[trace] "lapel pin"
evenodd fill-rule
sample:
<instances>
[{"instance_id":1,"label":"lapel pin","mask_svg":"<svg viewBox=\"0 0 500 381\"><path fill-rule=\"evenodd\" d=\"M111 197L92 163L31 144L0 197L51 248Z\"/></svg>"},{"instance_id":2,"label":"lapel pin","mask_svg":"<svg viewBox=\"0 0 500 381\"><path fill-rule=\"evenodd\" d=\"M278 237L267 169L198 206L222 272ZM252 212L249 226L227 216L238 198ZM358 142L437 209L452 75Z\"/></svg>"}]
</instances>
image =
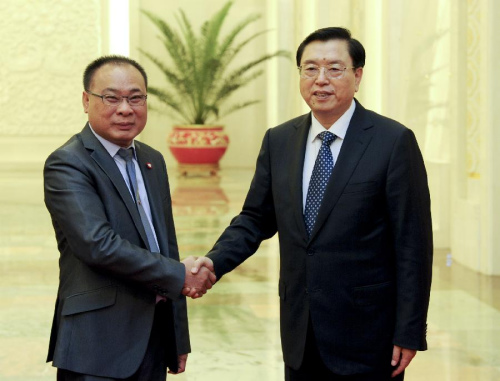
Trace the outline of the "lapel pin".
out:
<instances>
[{"instance_id":1,"label":"lapel pin","mask_svg":"<svg viewBox=\"0 0 500 381\"><path fill-rule=\"evenodd\" d=\"M148 169L152 169L152 164L148 162L147 161L146 166Z\"/></svg>"}]
</instances>

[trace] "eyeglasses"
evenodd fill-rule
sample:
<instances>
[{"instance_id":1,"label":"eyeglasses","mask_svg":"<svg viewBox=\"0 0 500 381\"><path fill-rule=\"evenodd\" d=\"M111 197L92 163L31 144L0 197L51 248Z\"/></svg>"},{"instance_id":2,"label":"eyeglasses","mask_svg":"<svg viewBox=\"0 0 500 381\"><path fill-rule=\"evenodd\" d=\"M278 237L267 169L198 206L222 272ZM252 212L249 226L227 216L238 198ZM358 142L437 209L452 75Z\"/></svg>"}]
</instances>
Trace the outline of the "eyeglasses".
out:
<instances>
[{"instance_id":1,"label":"eyeglasses","mask_svg":"<svg viewBox=\"0 0 500 381\"><path fill-rule=\"evenodd\" d=\"M301 78L308 79L314 79L318 77L322 68L324 69L325 76L330 79L339 79L344 76L347 69L355 69L355 67L344 67L339 65L321 66L316 65L312 64L307 64L298 67Z\"/></svg>"},{"instance_id":2,"label":"eyeglasses","mask_svg":"<svg viewBox=\"0 0 500 381\"><path fill-rule=\"evenodd\" d=\"M124 98L131 107L137 107L145 105L147 99L147 95L133 95L128 97L124 96L110 95L100 95L87 90L85 92L91 95L101 98L102 102L106 105L115 107L120 105Z\"/></svg>"}]
</instances>

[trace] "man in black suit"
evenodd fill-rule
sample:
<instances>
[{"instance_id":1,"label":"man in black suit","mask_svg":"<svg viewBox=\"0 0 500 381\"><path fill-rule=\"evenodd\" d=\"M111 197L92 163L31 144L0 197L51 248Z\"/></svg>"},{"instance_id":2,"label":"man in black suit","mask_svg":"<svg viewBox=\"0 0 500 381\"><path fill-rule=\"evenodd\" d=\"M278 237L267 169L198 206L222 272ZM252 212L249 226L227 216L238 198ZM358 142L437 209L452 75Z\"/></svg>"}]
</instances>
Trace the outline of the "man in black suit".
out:
<instances>
[{"instance_id":1,"label":"man in black suit","mask_svg":"<svg viewBox=\"0 0 500 381\"><path fill-rule=\"evenodd\" d=\"M255 253L262 241L278 233L280 245L280 271L279 288L282 343L286 380L377 380L403 379L404 371L418 350L426 350L426 322L430 291L433 245L428 184L423 160L413 132L397 122L365 109L354 97L362 79L365 56L364 47L344 28L324 28L314 32L300 44L296 57L300 75L300 93L312 111L267 131L258 157L255 174L241 212L224 232L208 255L212 259L218 279ZM195 264L194 273L201 264Z\"/></svg>"},{"instance_id":2,"label":"man in black suit","mask_svg":"<svg viewBox=\"0 0 500 381\"><path fill-rule=\"evenodd\" d=\"M213 268L208 260L200 277L193 276L190 270L194 262L194 257L180 262L172 214L169 184L165 162L161 154L147 145L133 140L145 127L147 119L147 75L137 62L123 56L105 56L94 61L85 69L84 78L83 106L89 121L82 130L48 157L44 170L45 202L51 216L60 253L60 279L47 361L51 361L58 369L58 380L92 381L96 380L165 381L167 366L172 374L184 371L190 347L185 297L181 293L183 287L196 288L201 296L215 281L215 276L208 270Z\"/></svg>"}]
</instances>

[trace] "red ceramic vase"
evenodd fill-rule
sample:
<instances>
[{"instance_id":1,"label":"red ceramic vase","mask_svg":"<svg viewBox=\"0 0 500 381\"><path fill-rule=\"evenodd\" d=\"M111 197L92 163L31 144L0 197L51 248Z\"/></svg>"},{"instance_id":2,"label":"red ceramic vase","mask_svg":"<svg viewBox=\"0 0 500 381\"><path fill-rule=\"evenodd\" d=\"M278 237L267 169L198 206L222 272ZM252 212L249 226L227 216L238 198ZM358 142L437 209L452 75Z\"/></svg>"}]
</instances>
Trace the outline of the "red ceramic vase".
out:
<instances>
[{"instance_id":1,"label":"red ceramic vase","mask_svg":"<svg viewBox=\"0 0 500 381\"><path fill-rule=\"evenodd\" d=\"M219 168L219 161L225 153L229 143L229 139L223 130L223 126L201 125L179 125L173 127L173 130L167 138L167 142L170 150L178 162L181 174L205 172L212 174L216 174Z\"/></svg>"}]
</instances>

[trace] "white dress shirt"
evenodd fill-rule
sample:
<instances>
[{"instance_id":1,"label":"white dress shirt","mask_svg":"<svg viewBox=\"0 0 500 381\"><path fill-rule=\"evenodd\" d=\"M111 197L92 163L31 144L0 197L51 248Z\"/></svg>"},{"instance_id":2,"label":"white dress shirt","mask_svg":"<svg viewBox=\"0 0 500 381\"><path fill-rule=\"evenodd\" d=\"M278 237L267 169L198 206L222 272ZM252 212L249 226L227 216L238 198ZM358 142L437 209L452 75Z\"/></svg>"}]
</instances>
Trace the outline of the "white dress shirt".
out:
<instances>
[{"instance_id":1,"label":"white dress shirt","mask_svg":"<svg viewBox=\"0 0 500 381\"><path fill-rule=\"evenodd\" d=\"M310 180L317 156L321 147L322 141L317 137L321 132L328 131L336 135L337 137L330 147L335 165L344 139L350 122L356 107L355 101L352 99L352 104L346 112L331 126L327 129L321 125L319 121L315 117L312 113L312 121L307 140L304 160L303 177L303 212L304 212Z\"/></svg>"},{"instance_id":2,"label":"white dress shirt","mask_svg":"<svg viewBox=\"0 0 500 381\"><path fill-rule=\"evenodd\" d=\"M135 166L136 173L136 177L140 199L149 222L157 245L159 247L154 226L152 222L152 217L151 210L142 174L137 161L134 140L128 148L133 147L134 149L134 153L133 162ZM126 162L121 156L117 154L121 147L105 139L96 133L89 124L91 130L107 151L114 160L127 186L132 198L133 195L126 170Z\"/></svg>"}]
</instances>

